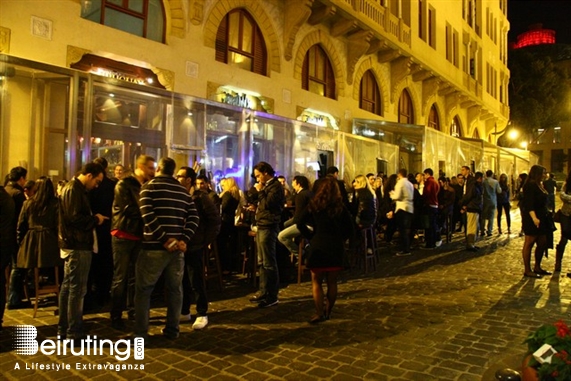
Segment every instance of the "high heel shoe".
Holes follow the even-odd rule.
[[[309,324],[317,324],[326,320],[324,315],[320,315],[322,316],[316,314],[310,319],[308,321]]]
[[[533,272],[540,275],[552,275],[552,273],[543,269],[539,268],[538,270],[534,269]]]

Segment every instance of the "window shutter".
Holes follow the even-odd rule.
[[[253,72],[264,75],[268,74],[267,73],[267,63],[266,56],[267,58],[265,42],[262,35],[260,30],[256,27],[254,39],[254,49],[253,68]]]
[[[304,61],[302,67],[302,89],[307,90],[309,90],[309,51],[308,51],[305,56]]]
[[[228,15],[225,15],[219,26],[216,38],[215,46],[216,52],[216,61],[227,63],[228,40],[227,29],[228,19]]]
[[[326,69],[326,97],[333,99],[336,99],[336,95],[335,78],[331,64],[328,58],[326,56],[326,63],[325,61]]]

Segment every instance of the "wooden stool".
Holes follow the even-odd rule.
[[[34,268],[34,281],[35,291],[34,312],[33,317],[35,318],[36,316],[40,298],[40,296],[51,294],[56,294],[56,305],[58,305],[59,299],[60,286],[59,277],[59,267],[53,267],[55,274],[55,284],[40,287],[40,277],[39,273],[41,268]],[[30,299],[27,285],[28,283],[26,278],[24,289],[25,295],[27,299]]]
[[[256,276],[258,265],[257,253],[256,248],[256,232],[251,230],[247,234],[247,241],[245,245],[245,251],[243,257],[242,274],[246,275],[251,281],[254,286],[256,285]]]
[[[307,268],[306,267],[304,263],[305,259],[303,255],[303,252],[305,247],[307,243],[306,239],[302,238],[300,240],[298,252],[298,284],[300,284],[303,271]]]
[[[377,259],[377,254],[376,235],[375,230],[373,226],[361,229],[360,229],[358,233],[361,237],[358,237],[357,247],[355,251],[355,261],[359,266],[362,260],[364,264],[365,275],[369,272],[369,267],[372,266],[374,271],[376,271]]]
[[[210,248],[206,247],[203,252],[203,278],[205,290],[207,285],[207,281],[211,279],[218,279],[220,290],[223,290],[223,284],[222,275],[219,258],[216,241],[214,241],[210,246]]]

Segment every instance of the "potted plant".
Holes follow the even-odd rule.
[[[537,378],[535,379],[550,381],[562,381],[571,380],[571,329],[561,319],[553,324],[545,324],[529,335],[525,341],[528,347],[528,355],[524,361],[523,380],[534,378],[525,378],[535,373]],[[542,357],[538,354],[546,348],[549,349]]]

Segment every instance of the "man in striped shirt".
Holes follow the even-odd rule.
[[[177,338],[179,334],[179,318],[182,302],[182,280],[184,269],[184,253],[188,244],[195,232],[199,221],[199,215],[189,193],[174,177],[176,162],[170,158],[162,158],[158,164],[157,177],[142,186],[140,196],[140,209],[144,224],[144,233],[141,251],[136,263],[135,310],[136,325],[135,336],[147,338],[148,334],[150,303],[150,297],[154,287],[160,276],[164,273],[166,290],[168,294],[167,301],[167,314],[166,325],[162,332],[164,336],[171,339]]]

